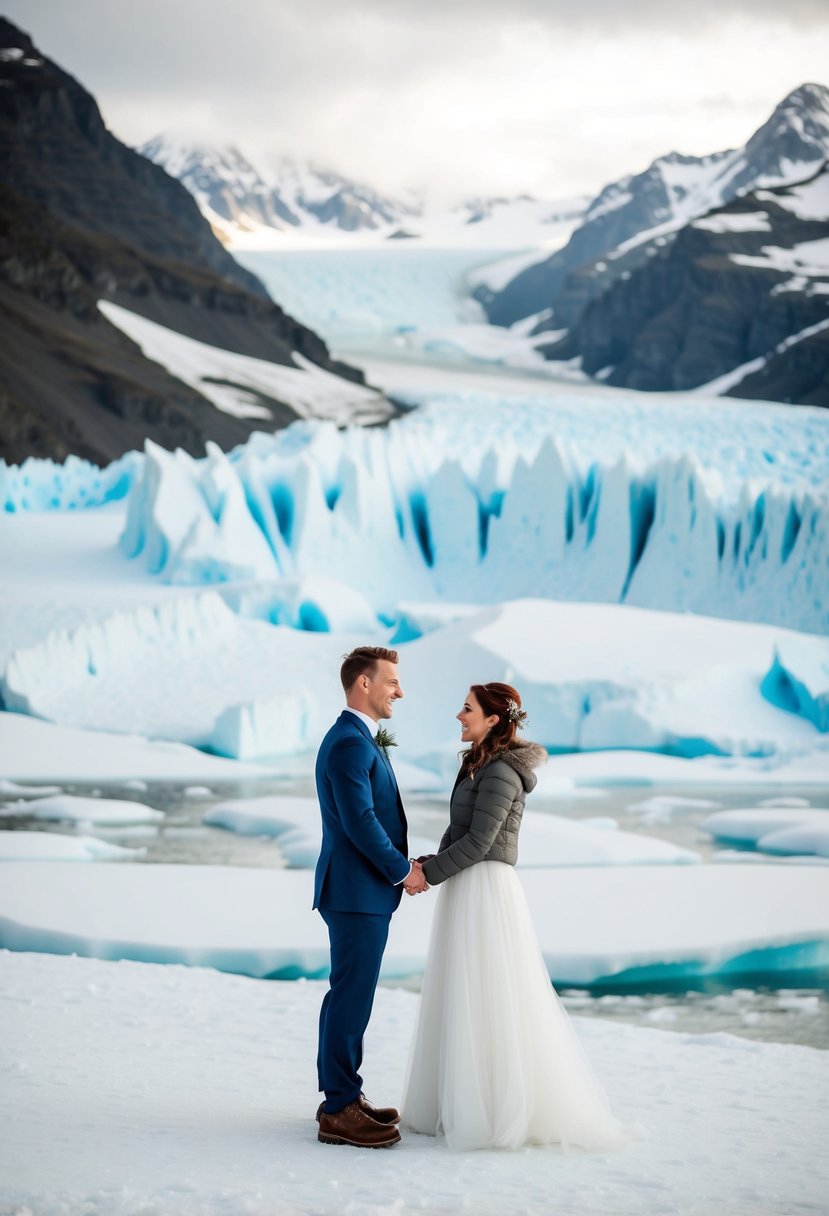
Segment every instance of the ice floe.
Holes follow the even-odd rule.
[[[0,835],[0,861],[99,861],[132,860],[146,852],[143,848],[123,848],[87,835],[69,836],[54,832],[17,830],[1,830]]]
[[[768,864],[761,865],[673,865],[534,868],[519,870],[551,977],[556,982],[576,985],[684,982],[708,976],[766,975],[782,983],[789,977],[818,974],[829,965],[829,911],[825,868]],[[208,966],[260,977],[293,978],[326,974],[329,942],[323,921],[312,909],[312,871],[169,864],[78,866],[74,864],[10,862],[4,866],[0,903],[0,945],[12,949]],[[420,898],[404,898],[394,918],[381,974],[390,980],[422,971],[435,895]]]
[[[523,816],[518,867],[618,864],[666,864],[696,862],[700,856],[694,852],[654,838],[618,830],[615,820],[587,823],[527,810]],[[272,836],[277,838],[280,850],[288,865],[297,868],[314,868],[319,855],[321,840],[319,809],[315,798],[262,796],[258,798],[228,800],[211,807],[203,817],[203,823],[250,835]],[[435,851],[438,841],[410,837],[410,853],[417,855]]]
[[[718,840],[752,846],[761,852],[785,855],[811,855],[829,858],[829,809],[814,809],[783,807],[767,807],[736,809],[714,813],[699,824],[700,829]]]

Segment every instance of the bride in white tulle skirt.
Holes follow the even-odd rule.
[[[451,1149],[514,1148],[527,1144],[558,1144],[566,1148],[601,1149],[623,1145],[631,1136],[614,1116],[547,973],[523,890],[514,869],[524,797],[537,781],[531,769],[546,757],[543,748],[517,740],[514,734],[524,716],[517,691],[506,684],[473,685],[459,715],[463,740],[471,743],[452,795],[449,826],[435,855],[422,861],[428,884],[439,886],[403,1100],[403,1124],[416,1132],[445,1136]]]

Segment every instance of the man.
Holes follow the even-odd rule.
[[[380,720],[391,717],[395,701],[404,695],[397,676],[398,653],[381,647],[359,647],[346,657],[340,670],[346,698],[346,708],[322,741],[316,763],[316,783],[322,818],[322,846],[315,876],[314,905],[328,926],[331,963],[330,985],[320,1012],[318,1065],[319,1088],[326,1095],[317,1113],[320,1142],[377,1148],[390,1146],[400,1141],[397,1109],[373,1107],[362,1093],[361,1067],[364,1032],[368,1024],[392,913],[398,906],[403,889],[413,895],[428,888],[420,864],[407,858],[407,823],[394,775],[385,749],[375,742]]]

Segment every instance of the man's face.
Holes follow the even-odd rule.
[[[394,702],[404,695],[397,676],[397,665],[387,660],[378,660],[374,674],[366,677],[368,681],[367,698],[369,714],[377,720],[392,717]]]

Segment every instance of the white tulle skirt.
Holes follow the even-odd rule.
[[[403,1101],[402,1124],[417,1132],[445,1136],[451,1149],[514,1148],[527,1144],[560,1144],[566,1148],[605,1149],[625,1143],[631,1136],[613,1116],[606,1097],[585,1056],[570,1021],[549,980],[521,883],[511,866],[498,862],[482,862],[467,868],[441,885],[437,899]]]

